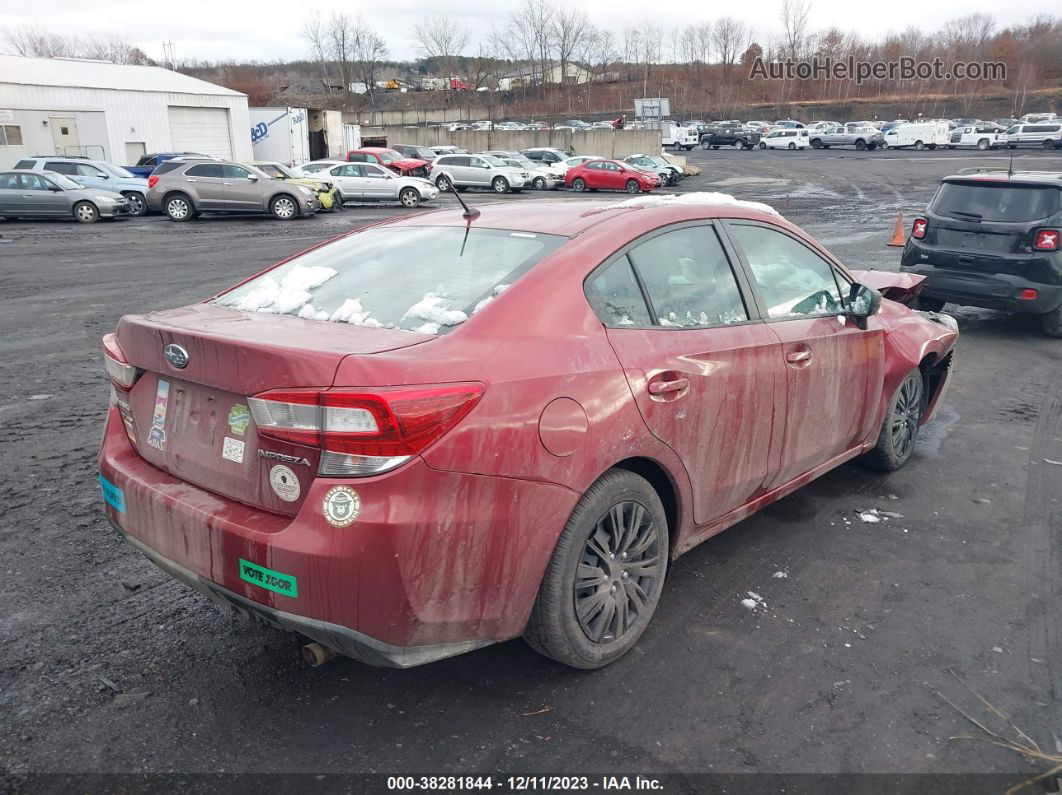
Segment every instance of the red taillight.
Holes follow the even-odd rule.
[[[1062,238],[1062,231],[1055,229],[1038,229],[1035,235],[1033,249],[1040,251],[1053,251],[1060,249],[1060,238]]]
[[[344,475],[376,474],[399,465],[440,438],[463,418],[483,395],[483,386],[475,383],[431,386],[371,389],[277,390],[264,393],[248,399],[260,436],[319,448],[324,452],[320,466],[321,474]]]
[[[927,226],[927,220],[923,218],[916,218],[913,223],[912,227],[911,236],[916,239],[922,239],[925,237]]]
[[[148,188],[150,189],[155,187],[159,180],[159,176],[149,176],[148,181]]]
[[[1027,289],[1022,290],[1020,294],[1020,300],[1036,300],[1038,297],[1038,291],[1034,289]]]

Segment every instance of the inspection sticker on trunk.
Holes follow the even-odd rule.
[[[294,598],[298,597],[297,577],[263,567],[240,558],[239,563],[239,571],[241,579],[259,587]]]
[[[238,463],[243,463],[245,444],[243,441],[224,436],[222,458]]]
[[[122,489],[109,482],[102,474],[99,474],[99,481],[105,502],[112,508],[121,513],[125,513],[125,507],[124,494]]]
[[[165,429],[165,423],[167,411],[169,390],[169,383],[159,379],[157,387],[155,406],[153,414],[152,425],[146,443],[160,451],[165,449],[166,436]]]

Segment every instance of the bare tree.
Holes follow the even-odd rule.
[[[385,39],[377,33],[364,22],[359,15],[357,19],[358,23],[357,34],[355,41],[354,52],[357,70],[367,88],[370,100],[374,98],[375,81],[376,73],[379,63],[388,53],[388,47]]]
[[[53,58],[61,57],[94,59],[120,64],[149,65],[153,63],[143,51],[114,34],[91,33],[84,37],[54,33],[32,24],[27,23],[4,32],[3,39],[16,54],[32,57]]]
[[[303,22],[303,36],[309,44],[313,60],[318,64],[326,91],[331,92],[328,70],[328,64],[330,52],[328,24],[322,18],[320,12],[315,9],[309,13]]]
[[[440,67],[446,71],[446,79],[450,79],[455,71],[456,59],[469,44],[469,30],[467,26],[450,17],[432,17],[422,21],[416,26],[414,37],[421,55],[426,58],[435,59]]]
[[[811,0],[782,0],[781,19],[783,30],[785,54],[789,59],[796,61],[802,53],[806,38],[811,5]]]
[[[725,15],[716,22],[712,38],[719,61],[722,65],[725,78],[729,78],[733,66],[737,58],[747,46],[745,41],[750,35],[745,24]]]
[[[560,68],[560,82],[565,83],[568,79],[569,66],[580,43],[580,39],[585,36],[590,23],[584,11],[574,9],[557,11],[553,18],[552,25],[552,36],[555,43],[557,60]]]

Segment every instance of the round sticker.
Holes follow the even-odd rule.
[[[323,512],[326,519],[330,524],[336,527],[347,527],[355,521],[360,511],[360,499],[358,495],[352,488],[345,486],[335,486],[326,493],[323,502]]]
[[[301,491],[300,483],[296,475],[289,467],[282,465],[274,465],[270,471],[270,483],[273,490],[283,501],[293,502],[299,499]]]

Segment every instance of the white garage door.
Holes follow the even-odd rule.
[[[185,151],[209,155],[224,159],[232,159],[232,154],[228,110],[224,108],[209,108],[169,106],[169,122],[173,151],[181,152]]]

